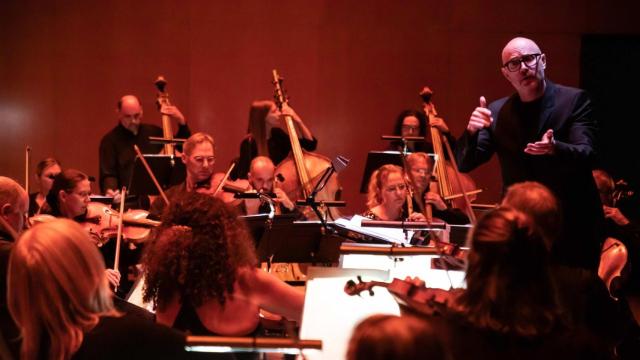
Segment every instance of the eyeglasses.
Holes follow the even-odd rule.
[[[517,71],[521,69],[521,64],[523,64],[530,69],[534,68],[537,64],[538,60],[541,55],[540,53],[531,54],[523,55],[519,57],[511,59],[502,65],[506,68],[511,72]]]
[[[401,126],[402,130],[413,131],[419,130],[420,127],[418,126],[407,125],[403,125]]]

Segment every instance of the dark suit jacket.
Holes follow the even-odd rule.
[[[595,137],[597,125],[594,119],[590,100],[584,91],[555,84],[547,80],[547,87],[542,98],[533,104],[523,104],[517,94],[495,101],[489,105],[494,121],[491,127],[481,130],[473,136],[466,131],[458,142],[457,157],[461,171],[467,172],[487,161],[496,153],[500,163],[504,188],[515,183],[525,181],[537,181],[549,187],[559,199],[563,212],[565,233],[554,246],[554,258],[564,264],[596,269],[599,261],[602,225],[604,218],[596,186],[591,174],[591,164],[595,156]],[[554,155],[530,156],[523,151],[527,143],[539,141],[548,129],[553,129],[556,143]]]

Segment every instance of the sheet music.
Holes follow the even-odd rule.
[[[336,220],[335,222],[338,226],[370,236],[392,243],[401,244],[409,244],[411,238],[413,237],[414,231],[410,230],[406,231],[406,232],[401,229],[395,228],[373,227],[362,227],[361,224],[362,220],[371,220],[359,215],[354,215],[351,219],[341,218]]]

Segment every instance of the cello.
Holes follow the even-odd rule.
[[[465,174],[461,174],[458,169],[451,147],[446,137],[441,133],[439,129],[432,124],[437,115],[436,107],[431,100],[433,93],[429,87],[425,86],[419,94],[423,101],[423,109],[429,120],[429,134],[433,147],[433,151],[437,157],[433,171],[437,180],[438,190],[440,195],[451,207],[455,207],[464,210],[472,224],[476,224],[476,218],[470,203],[473,199],[472,196],[482,191],[476,188],[475,183],[471,177]],[[450,159],[445,161],[445,148]],[[427,213],[430,213],[430,204],[427,204]]]
[[[314,153],[306,151],[301,148],[294,121],[291,115],[283,114],[291,146],[291,154],[277,166],[275,173],[277,177],[283,180],[279,186],[291,200],[298,199],[308,199],[317,184],[327,169],[331,168],[331,162],[327,157]],[[327,181],[325,187],[316,194],[316,201],[334,201],[340,189],[337,175],[333,174]],[[283,80],[278,74],[276,70],[273,70],[273,83],[275,87],[275,92],[274,96],[276,105],[281,112],[288,101],[287,96],[282,86]],[[340,216],[336,209],[324,207],[325,216],[329,216],[334,219]],[[312,210],[308,208],[302,211],[307,218],[312,219],[316,217]]]

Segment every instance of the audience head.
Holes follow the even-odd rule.
[[[113,308],[112,297],[105,274],[105,266],[101,255],[85,230],[79,224],[67,219],[57,219],[50,222],[40,224],[25,232],[16,243],[9,261],[8,280],[8,308],[22,334],[21,359],[36,359],[47,353],[50,359],[67,359],[79,348],[83,340],[83,334],[97,324],[101,315],[117,315]]]
[[[546,334],[554,327],[557,315],[554,289],[549,270],[549,250],[539,231],[528,216],[511,208],[501,207],[484,215],[471,233],[471,248],[468,258],[468,265],[466,277],[467,288],[457,301],[466,319],[477,327],[526,337]]]
[[[237,214],[219,199],[207,195],[190,192],[174,200],[164,214],[162,220],[162,225],[158,230],[156,235],[146,247],[144,258],[146,283],[144,297],[145,301],[153,300],[161,308],[177,294],[184,301],[189,301],[196,307],[211,299],[216,299],[220,304],[224,304],[226,295],[232,293],[238,268],[253,267],[257,264],[254,247],[245,224],[237,219]]]
[[[117,106],[117,111],[118,119],[121,125],[128,130],[135,134],[137,134],[139,127],[141,121],[143,116],[143,111],[141,103],[139,99],[134,95],[125,95],[118,101]]]
[[[187,178],[194,183],[209,179],[213,173],[213,167],[215,163],[215,143],[213,138],[208,134],[202,132],[198,132],[190,136],[184,144],[182,159],[185,165],[187,173]]]
[[[12,230],[19,234],[23,229],[25,225],[25,219],[27,215],[29,204],[28,194],[26,192],[17,182],[10,178],[2,176],[0,176],[0,215],[12,229]],[[7,232],[11,232],[11,229],[3,229]]]
[[[424,137],[427,132],[427,121],[425,116],[423,112],[411,110],[405,110],[398,115],[394,128],[394,134],[399,135],[405,137],[409,136]]]
[[[539,229],[545,240],[548,249],[550,249],[561,233],[562,217],[558,202],[554,194],[545,186],[537,182],[528,181],[511,185],[507,190],[501,204],[513,208],[530,216]]]
[[[405,180],[404,172],[400,166],[388,164],[382,166],[372,173],[369,182],[367,207],[371,209],[379,205],[394,207],[401,207],[406,200],[407,188]]]
[[[60,173],[55,177],[51,188],[46,198],[47,202],[53,216],[61,216],[73,219],[86,213],[87,209],[87,205],[90,201],[91,187],[89,177],[80,171],[75,169],[66,169]]]
[[[443,347],[439,341],[434,330],[426,320],[411,316],[401,316],[377,314],[369,317],[358,324],[352,333],[347,352],[346,360],[375,360],[398,359],[419,359],[442,360],[446,359]]]
[[[36,165],[36,180],[39,186],[39,192],[45,196],[47,195],[52,186],[55,176],[59,174],[62,170],[59,162],[55,159],[50,157],[42,160]]]
[[[270,158],[265,156],[257,156],[251,161],[250,168],[248,175],[248,180],[254,189],[258,191],[272,191],[275,178],[275,166]]]

